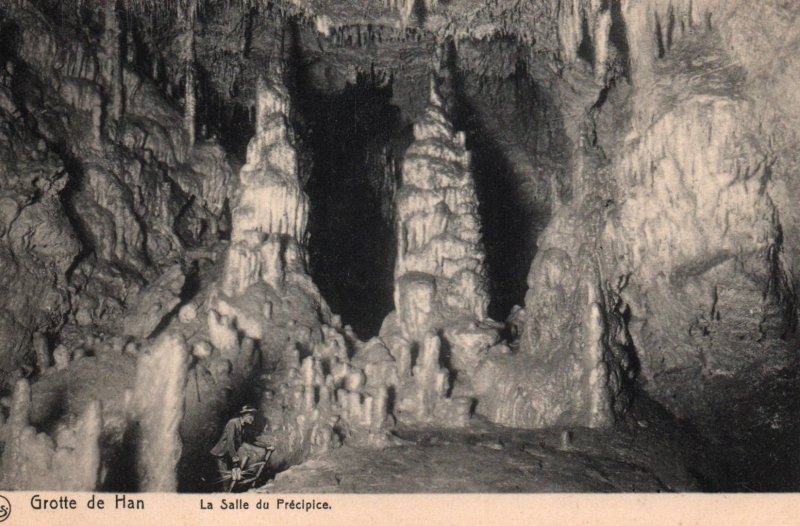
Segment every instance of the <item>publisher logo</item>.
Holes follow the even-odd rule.
[[[7,498],[1,495],[0,496],[0,523],[8,519],[11,513],[11,505]]]

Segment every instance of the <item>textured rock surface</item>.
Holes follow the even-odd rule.
[[[181,439],[178,429],[184,415],[184,397],[188,368],[188,348],[180,337],[169,335],[159,339],[139,358],[135,385],[131,396],[132,419],[138,422],[137,465],[139,471],[139,489],[143,491],[174,491],[178,488],[176,466],[181,454]]]
[[[652,2],[629,8],[626,15],[632,63],[631,131],[614,155],[612,168],[622,194],[603,235],[615,260],[614,272],[628,283],[621,296],[631,309],[630,332],[637,346],[641,369],[651,391],[678,413],[696,414],[699,409],[691,399],[700,396],[685,378],[735,375],[766,354],[779,364],[791,359],[789,351],[797,323],[796,283],[791,262],[794,242],[786,240],[784,222],[792,225],[792,215],[784,212],[785,147],[796,142],[796,134],[772,128],[775,103],[785,107],[770,95],[756,92],[763,86],[755,71],[774,66],[758,65],[742,40],[744,27],[752,39],[765,31],[749,21],[744,3],[703,2],[675,4]],[[764,16],[791,15],[793,10],[772,5],[757,8]]]
[[[396,278],[395,301],[399,321],[408,340],[420,342],[427,331],[462,318],[482,320],[487,316],[488,298],[483,262],[485,257],[480,241],[480,222],[477,213],[477,200],[470,170],[470,157],[465,147],[463,134],[456,134],[446,116],[436,88],[432,86],[429,106],[424,116],[414,127],[414,142],[406,152],[403,168],[403,181],[397,197],[398,223],[398,252],[395,272]]]
[[[525,323],[518,352],[501,347],[493,348],[481,363],[475,382],[482,393],[476,410],[496,422],[521,427],[538,427],[554,425],[609,426],[626,410],[630,393],[626,391],[632,378],[631,343],[614,289],[605,289],[597,263],[592,253],[598,249],[584,228],[586,217],[576,216],[576,208],[564,208],[558,211],[543,236],[529,276],[530,288],[526,297]]]
[[[231,246],[228,252],[221,288],[222,293],[232,297],[242,296],[249,286],[262,282],[273,289],[280,290],[298,274],[305,276],[305,235],[308,216],[308,198],[300,187],[296,153],[287,120],[289,98],[283,83],[282,69],[275,69],[270,82],[260,77],[257,83],[256,132],[248,147],[247,162],[240,172],[240,187],[233,213]],[[255,334],[248,334],[252,337],[261,337]]]
[[[798,211],[798,8],[790,2],[732,0],[343,1],[235,2],[124,0],[117,2],[14,0],[0,4],[0,409],[4,486],[18,488],[207,490],[216,474],[208,451],[229,416],[246,402],[260,408],[255,427],[277,445],[270,467],[280,469],[317,457],[304,473],[316,476],[369,449],[359,469],[387,465],[384,449],[412,436],[398,454],[404,461],[433,463],[396,472],[426,478],[464,454],[481,470],[490,458],[506,466],[475,486],[454,485],[447,476],[438,489],[509,489],[502,477],[521,457],[504,447],[519,430],[472,444],[483,420],[561,439],[558,453],[525,453],[525,471],[545,459],[557,465],[550,483],[519,488],[619,490],[633,482],[651,490],[695,487],[684,478],[662,480],[656,449],[632,460],[599,461],[638,441],[690,425],[703,440],[679,445],[713,457],[712,466],[695,466],[702,489],[797,489],[800,381],[796,347],[800,215]],[[575,452],[582,427],[610,448]],[[441,440],[458,442],[428,456],[422,429]],[[85,451],[70,445],[77,432],[92,437]],[[290,471],[284,488],[302,488],[304,478]],[[346,472],[355,490],[375,481]]]
[[[122,331],[124,335],[140,338],[147,338],[153,334],[166,316],[170,315],[175,308],[180,302],[180,294],[185,282],[185,276],[179,264],[169,268],[156,280],[140,293],[122,319]]]
[[[2,461],[3,471],[2,486],[9,490],[56,489],[67,491],[88,491],[96,488],[100,474],[101,444],[100,439],[103,426],[100,403],[95,400],[74,423],[58,427],[53,437],[45,433],[38,432],[29,422],[31,406],[31,390],[27,381],[23,380],[16,385],[10,411],[10,416],[3,429],[6,438]]]
[[[13,2],[4,7],[4,43],[2,83],[2,167],[7,177],[3,178],[2,234],[6,266],[19,277],[2,285],[5,305],[0,316],[4,337],[3,368],[10,371],[18,367],[28,349],[32,330],[56,331],[70,318],[84,325],[102,321],[121,311],[130,289],[141,287],[141,274],[152,277],[153,267],[178,258],[184,243],[192,243],[209,234],[222,212],[231,172],[220,146],[209,142],[190,150],[179,127],[171,125],[181,118],[150,82],[126,67],[114,75],[99,69],[101,54],[90,40],[51,32],[47,21],[31,2]],[[124,84],[124,115],[104,120],[105,93],[113,85]]]
[[[496,493],[638,491],[657,492],[676,490],[692,491],[698,485],[682,464],[689,461],[680,451],[688,442],[665,442],[653,431],[643,432],[634,439],[613,433],[590,430],[575,431],[571,447],[565,450],[558,444],[559,431],[512,432],[483,423],[465,431],[402,430],[398,432],[404,442],[388,449],[365,451],[345,446],[322,458],[310,460],[279,474],[274,481],[255,491],[271,493],[426,493],[485,492]]]

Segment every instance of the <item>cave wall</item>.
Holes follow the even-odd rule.
[[[793,223],[792,213],[778,203],[786,197],[786,146],[796,143],[796,134],[774,127],[777,100],[760,92],[764,66],[743,43],[742,21],[749,19],[745,3],[650,3],[624,7],[631,57],[631,131],[611,160],[621,195],[605,234],[617,261],[615,271],[626,279],[629,287],[622,295],[632,310],[630,329],[636,343],[645,381],[656,395],[675,411],[693,413],[698,399],[711,397],[683,387],[686,382],[712,384],[718,375],[734,375],[762,360],[785,364],[792,362],[790,350],[796,327],[796,279],[793,275],[794,240],[784,236],[784,222]],[[791,13],[790,9],[773,4],[757,8],[767,17]],[[765,31],[751,26],[744,33],[757,35]],[[782,67],[789,57],[783,56],[771,67]]]
[[[630,53],[630,88],[610,97],[612,101],[624,101],[622,114],[603,106],[597,140],[609,152],[618,190],[602,235],[611,273],[625,284],[619,295],[628,313],[628,327],[638,362],[640,386],[673,413],[692,422],[726,454],[721,459],[738,489],[786,486],[800,468],[785,452],[796,447],[794,413],[797,331],[796,214],[789,202],[796,193],[794,178],[797,145],[795,93],[788,86],[798,78],[798,62],[793,52],[797,33],[784,24],[798,17],[797,7],[775,2],[632,2],[621,6]],[[621,137],[609,131],[619,122],[625,123]]]
[[[644,389],[679,415],[694,419],[725,403],[714,387],[721,377],[735,377],[749,367],[768,361],[777,369],[790,367],[796,319],[795,242],[786,240],[784,222],[793,229],[795,213],[778,203],[786,199],[795,133],[776,123],[776,98],[762,96],[763,78],[770,76],[743,41],[766,30],[754,28],[744,3],[590,2],[557,2],[560,70],[559,102],[572,148],[567,170],[569,192],[562,192],[548,225],[538,238],[538,247],[529,275],[520,355],[529,357],[528,373],[492,371],[519,388],[513,398],[520,402],[491,411],[512,422],[535,421],[548,411],[541,400],[563,400],[568,384],[552,388],[560,374],[593,370],[586,345],[587,317],[580,315],[588,295],[579,291],[588,284],[603,314],[598,329],[602,339],[598,389],[607,393],[618,415],[625,406],[624,386],[636,376]],[[795,16],[792,9],[773,3],[758,9],[765,17]],[[794,61],[782,53],[772,67],[784,67]],[[552,415],[570,414],[560,406]],[[586,387],[587,379],[569,383]],[[520,360],[503,356],[498,362]],[[541,370],[552,374],[540,380]],[[788,65],[790,79],[795,66]]]
[[[128,299],[153,277],[158,266],[178,260],[184,248],[217,235],[217,220],[222,216],[231,170],[221,148],[215,143],[202,144],[190,151],[181,125],[182,117],[159,93],[154,84],[125,66],[117,83],[123,88],[125,113],[114,119],[111,81],[99,65],[108,63],[97,35],[87,29],[87,34],[58,33],[51,31],[51,22],[29,2],[15,2],[4,6],[2,13],[3,62],[4,164],[6,195],[3,217],[6,261],[22,279],[8,280],[4,286],[3,337],[3,370],[14,371],[27,357],[33,332],[54,333],[68,320],[84,326],[112,318],[123,310]]]

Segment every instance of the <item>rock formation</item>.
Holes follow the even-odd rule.
[[[520,346],[515,353],[502,346],[492,349],[480,365],[475,382],[483,394],[476,410],[494,421],[519,427],[542,427],[556,425],[576,425],[588,427],[611,426],[628,408],[633,367],[629,339],[623,313],[624,307],[618,298],[619,283],[610,283],[603,277],[606,271],[598,259],[601,248],[597,243],[597,233],[587,226],[603,221],[601,207],[590,194],[577,194],[572,205],[557,209],[547,229],[540,238],[538,250],[529,274]],[[577,162],[573,168],[577,185],[587,184],[586,178],[598,166]],[[576,158],[588,155],[576,151]]]
[[[122,320],[123,325],[122,332],[126,335],[138,338],[147,338],[153,334],[162,322],[180,303],[180,295],[185,283],[185,276],[179,265],[174,265],[139,294],[136,303],[132,305]]]
[[[66,491],[89,491],[96,487],[100,474],[102,419],[100,404],[94,401],[79,418],[72,423],[60,426],[53,437],[37,431],[29,422],[31,403],[31,390],[27,381],[21,379],[15,387],[9,418],[2,429],[6,436],[2,459],[3,467],[3,477],[0,483],[7,490],[27,490],[33,488],[45,488]]]
[[[483,448],[502,460],[515,458],[502,443],[475,437],[506,426],[523,437],[561,437],[546,458],[594,458],[585,437],[617,443],[662,438],[672,443],[658,451],[684,450],[699,481],[664,486],[712,489],[795,489],[800,467],[792,462],[798,433],[797,297],[800,290],[800,214],[797,210],[800,113],[797,7],[791,3],[708,0],[496,0],[366,0],[269,2],[12,0],[0,4],[0,408],[3,487],[15,489],[207,491],[215,473],[208,451],[227,419],[246,403],[258,407],[257,425],[276,447],[268,471],[364,451],[374,460],[388,447],[436,449],[435,455]],[[530,442],[519,449],[532,458],[544,458]],[[701,439],[677,443],[684,426]]]
[[[788,360],[786,340],[796,327],[796,294],[783,233],[786,215],[776,175],[781,170],[773,134],[761,132],[770,112],[759,97],[749,97],[753,88],[743,69],[753,67],[751,51],[744,49],[737,30],[741,7],[711,2],[665,3],[649,2],[626,11],[632,57],[633,82],[638,85],[633,98],[632,132],[614,156],[614,168],[624,199],[604,234],[617,259],[615,271],[629,283],[622,296],[631,308],[630,333],[640,348],[641,367],[653,393],[676,412],[693,415],[702,412],[692,400],[694,389],[677,386],[695,375],[711,378],[737,374],[765,356],[777,364]],[[704,49],[712,76],[700,82],[696,75],[697,65],[685,58],[696,49]],[[680,93],[680,104],[673,98]]]
[[[153,83],[114,58],[119,29],[111,8],[104,10],[108,26],[102,36],[106,71],[99,68],[92,42],[53,32],[34,2],[10,2],[3,10],[9,44],[3,54],[2,93],[3,168],[12,177],[4,178],[3,225],[6,260],[20,278],[3,285],[5,305],[0,317],[4,343],[3,358],[7,371],[17,368],[35,330],[58,330],[65,315],[87,324],[111,318],[122,310],[125,298],[142,286],[141,273],[149,274],[150,263],[163,264],[180,253],[182,242],[201,238],[222,213],[230,169],[218,144],[204,143],[198,152],[188,157],[178,114],[155,90]],[[11,126],[25,115],[26,126]]]
[[[287,121],[288,109],[288,96],[278,69],[272,82],[259,77],[256,89],[256,132],[248,147],[247,163],[240,172],[240,188],[232,219],[232,245],[229,249],[221,287],[222,292],[230,296],[239,296],[249,287],[260,281],[275,289],[281,289],[292,274],[305,273],[304,241],[308,216],[308,199],[300,186],[297,159]]]
[[[398,249],[395,276],[395,304],[403,334],[411,341],[421,341],[426,332],[463,318],[481,320],[487,317],[488,297],[483,266],[485,256],[480,241],[480,222],[477,212],[477,199],[469,167],[470,157],[465,148],[463,133],[456,133],[445,114],[436,87],[432,86],[429,105],[422,119],[414,127],[415,142],[407,149],[403,166],[403,183],[397,195]]]
[[[139,470],[140,491],[177,491],[177,479],[176,466],[182,450],[179,426],[184,416],[184,395],[187,378],[189,353],[187,347],[180,337],[169,335],[156,340],[151,348],[139,358],[134,389],[131,396],[132,418],[138,425],[137,463]]]
[[[385,320],[381,335],[398,363],[398,418],[419,422],[446,422],[450,425],[467,425],[472,403],[468,398],[451,399],[451,374],[460,373],[461,387],[469,394],[469,378],[476,368],[480,355],[499,338],[493,328],[478,328],[477,323],[487,319],[488,295],[476,191],[470,168],[470,155],[465,146],[465,135],[455,131],[445,111],[435,80],[432,80],[428,107],[419,122],[414,125],[414,142],[407,150],[402,168],[403,180],[397,195],[397,253],[394,298],[396,311]],[[449,369],[440,369],[441,339],[441,330],[449,347]]]

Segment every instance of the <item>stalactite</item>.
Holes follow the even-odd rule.
[[[595,77],[598,82],[603,82],[608,68],[608,54],[609,38],[611,23],[611,15],[610,10],[606,10],[597,17],[595,25],[595,35],[594,48],[595,54],[594,58],[595,70]]]
[[[107,85],[110,89],[110,106],[109,117],[117,122],[122,116],[124,109],[124,93],[122,73],[121,39],[121,33],[118,1],[109,1],[104,6],[104,15],[105,27],[103,43],[105,58],[104,67]]]
[[[188,0],[185,8],[181,10],[181,14],[185,28],[183,58],[185,77],[184,120],[184,125],[188,140],[190,146],[194,145],[196,133],[195,127],[196,111],[196,103],[195,80],[196,74],[194,34],[194,29],[197,13],[197,0]]]

